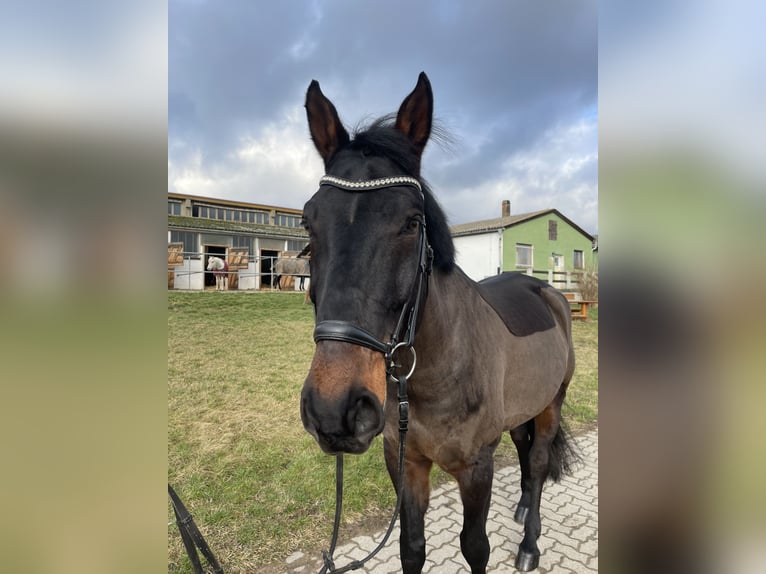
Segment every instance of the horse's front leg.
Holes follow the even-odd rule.
[[[459,485],[464,511],[464,522],[460,537],[461,550],[471,569],[472,574],[485,574],[490,552],[490,546],[486,531],[486,524],[490,502],[493,477],[494,463],[493,453],[499,441],[481,448],[477,461],[455,475]]]
[[[429,501],[430,489],[430,473],[432,462],[426,458],[408,453],[405,462],[404,485],[399,485],[399,463],[398,442],[391,441],[384,439],[384,447],[386,466],[397,493],[403,487],[400,515],[400,555],[403,574],[421,574],[426,555],[425,548],[424,520]]]

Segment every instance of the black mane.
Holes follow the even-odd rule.
[[[405,175],[417,178],[420,182],[425,196],[425,209],[427,236],[434,253],[434,266],[441,271],[450,272],[454,266],[454,246],[445,214],[430,189],[427,183],[420,175],[420,159],[407,137],[394,127],[395,115],[391,114],[377,119],[368,126],[355,129],[352,141],[344,149],[358,151],[365,155],[384,157],[396,164],[401,171],[400,175]]]

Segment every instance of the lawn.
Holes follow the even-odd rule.
[[[303,430],[299,413],[299,394],[313,354],[313,312],[300,293],[270,293],[168,292],[168,479],[185,503],[227,574],[265,572],[295,551],[318,554],[329,543],[334,509],[334,458],[322,454],[313,439]],[[346,457],[343,538],[365,529],[382,526],[396,502],[382,457],[382,440],[378,437],[368,453],[357,457]],[[564,416],[574,434],[597,424],[597,309],[590,321],[574,323],[574,333],[578,366],[570,388]],[[184,550],[168,503],[168,572],[185,574],[193,572]],[[499,465],[509,463],[516,457],[507,432],[498,450]],[[434,471],[434,482],[449,479],[441,471]]]

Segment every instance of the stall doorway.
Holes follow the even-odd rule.
[[[206,245],[202,247],[205,254],[204,263],[204,288],[212,287],[214,290],[216,283],[214,273],[207,271],[207,267],[209,258],[211,256],[219,257],[226,260],[227,256],[227,247],[218,245]]]
[[[273,273],[273,268],[277,258],[280,254],[280,251],[272,250],[260,249],[260,271],[261,275],[260,288],[265,289],[267,288],[272,289],[276,288],[276,279]]]

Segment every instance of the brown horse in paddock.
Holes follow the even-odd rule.
[[[421,573],[425,558],[424,517],[429,502],[429,472],[434,462],[457,479],[465,511],[459,546],[473,573],[485,573],[490,551],[486,528],[493,474],[493,453],[504,431],[509,431],[519,453],[522,481],[515,519],[524,524],[525,533],[516,557],[516,567],[523,571],[535,569],[539,563],[540,499],[544,481],[566,472],[571,451],[560,426],[561,408],[574,367],[570,312],[566,299],[546,283],[521,274],[506,273],[476,284],[454,262],[454,248],[445,216],[420,174],[420,158],[431,133],[433,100],[429,79],[422,72],[414,90],[402,103],[397,115],[381,119],[350,137],[331,102],[322,93],[316,80],[308,87],[306,106],[310,133],[326,168],[319,189],[304,207],[304,225],[309,233],[312,258],[310,294],[316,311],[315,354],[301,394],[301,421],[326,453],[363,453],[382,431],[387,467],[401,500],[400,556],[405,574]],[[413,369],[407,384],[409,398],[409,421],[403,479],[399,484],[397,391],[387,375]]]

